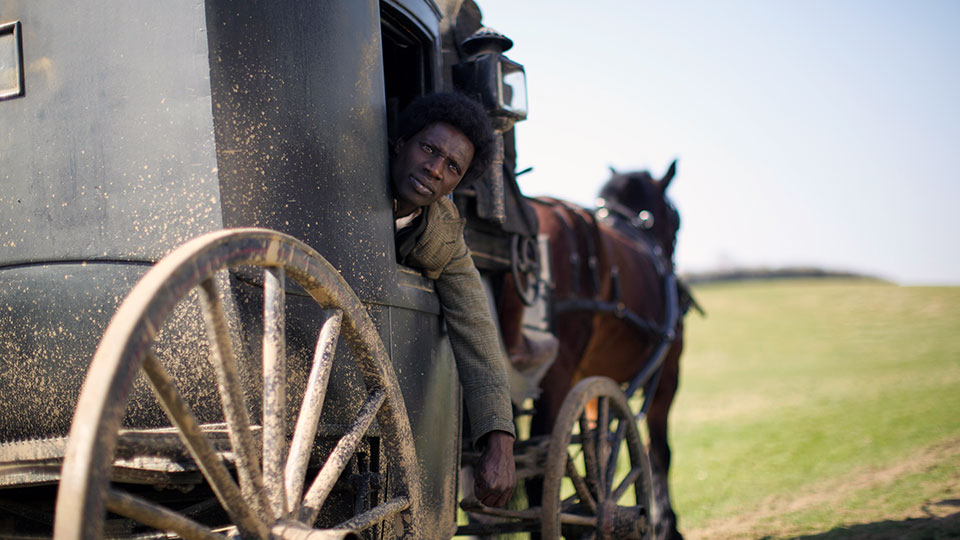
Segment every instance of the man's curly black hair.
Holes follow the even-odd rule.
[[[481,105],[464,95],[456,93],[436,93],[419,97],[410,103],[399,116],[398,137],[408,140],[425,127],[438,122],[447,123],[461,132],[470,140],[474,147],[474,155],[460,185],[467,185],[480,178],[490,165],[494,157],[495,150],[493,129],[487,114]]]

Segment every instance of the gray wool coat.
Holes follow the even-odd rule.
[[[424,209],[426,226],[413,248],[404,258],[403,263],[420,270],[429,278],[434,280],[456,362],[474,442],[492,430],[500,430],[515,435],[510,397],[505,366],[506,362],[498,331],[493,321],[481,279],[463,237],[464,220],[460,216],[453,202],[446,198],[442,198]]]

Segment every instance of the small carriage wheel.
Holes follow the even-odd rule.
[[[70,431],[57,501],[54,535],[56,539],[101,538],[106,510],[184,538],[220,538],[237,533],[243,538],[352,538],[357,531],[385,521],[402,525],[409,537],[419,536],[421,490],[411,428],[393,367],[365,308],[336,270],[311,248],[287,235],[265,229],[235,229],[206,234],[180,247],[156,264],[132,290],[112,319],[95,354],[83,386]],[[214,531],[173,510],[116,489],[109,482],[118,433],[134,379],[141,368],[166,413],[233,524],[225,530]],[[151,348],[168,315],[196,289],[198,293],[236,469],[237,484],[172,379]],[[220,269],[263,266],[264,309],[263,332],[263,459],[262,470],[227,326],[222,296],[214,276]],[[327,531],[311,530],[322,505],[374,419],[390,452],[384,452],[389,483],[383,502]],[[288,441],[283,429],[286,392],[284,296],[286,275],[294,279],[330,316],[323,325],[292,440]],[[308,465],[339,335],[343,334],[366,387],[363,404],[352,426],[338,441],[311,484],[305,485]]]
[[[511,237],[511,270],[515,289],[524,304],[530,308],[539,297],[541,284],[539,254],[537,241],[535,237],[524,236],[516,234]]]
[[[606,377],[590,377],[579,382],[565,398],[553,429],[545,471],[542,504],[542,535],[544,539],[568,538],[597,539],[652,539],[652,491],[649,461],[635,420],[624,393],[616,382]],[[618,473],[617,462],[628,466]],[[631,490],[634,496],[632,501],[624,498]],[[570,480],[564,490],[563,478]]]

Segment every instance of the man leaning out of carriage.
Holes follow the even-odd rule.
[[[487,506],[503,506],[516,486],[513,447],[515,435],[504,359],[498,333],[493,321],[482,284],[463,237],[464,220],[460,218],[454,203],[447,197],[461,181],[469,183],[482,176],[490,164],[494,153],[493,134],[488,117],[480,105],[460,94],[434,94],[418,98],[404,110],[399,119],[398,138],[392,149],[390,172],[394,201],[398,262],[423,271],[435,284],[456,362],[475,446],[483,453],[474,471],[475,495]]]

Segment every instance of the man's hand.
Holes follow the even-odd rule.
[[[516,483],[516,476],[513,452],[514,437],[508,433],[501,431],[491,431],[486,435],[480,460],[474,470],[475,494],[478,500],[488,506],[502,507],[513,493]]]

